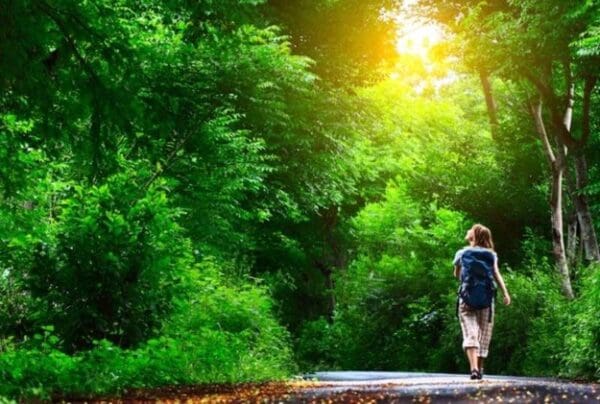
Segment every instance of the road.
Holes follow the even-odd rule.
[[[549,403],[600,403],[600,384],[582,384],[548,378],[538,378],[486,375],[483,380],[473,381],[465,374],[434,374],[422,373],[345,371],[343,372],[320,372],[305,376],[310,379],[318,380],[320,384],[310,394],[314,397],[334,397],[355,394],[374,398],[376,402],[401,402],[478,403],[482,402]]]
[[[143,402],[225,403],[363,403],[530,403],[600,403],[600,384],[584,384],[546,378],[533,378],[502,376],[485,376],[483,380],[471,381],[466,374],[437,374],[393,372],[342,371],[344,372],[319,372],[301,377],[292,381],[255,384],[175,387],[149,391],[132,392],[122,399],[104,399],[96,402],[130,403]],[[94,400],[84,400],[89,403]]]

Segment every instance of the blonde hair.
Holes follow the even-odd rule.
[[[494,250],[494,245],[490,229],[485,226],[481,224],[474,224],[471,229],[471,233],[469,237],[469,241],[472,241],[474,245]]]

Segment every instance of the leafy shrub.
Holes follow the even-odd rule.
[[[0,396],[27,398],[33,397],[48,398],[56,394],[64,396],[88,396],[94,394],[116,394],[132,388],[146,388],[177,384],[191,384],[207,382],[233,382],[281,379],[288,376],[294,370],[288,335],[284,328],[278,325],[272,314],[270,298],[262,287],[245,282],[240,286],[231,285],[223,278],[214,262],[206,261],[199,264],[191,282],[195,293],[179,296],[178,309],[164,325],[159,335],[140,344],[134,349],[124,349],[107,340],[93,341],[91,349],[70,355],[59,350],[59,339],[52,334],[53,328],[48,326],[43,334],[38,334],[26,346],[12,344],[0,357]]]
[[[456,284],[452,277],[451,260],[463,241],[465,225],[462,214],[433,206],[421,206],[410,198],[402,184],[397,182],[389,184],[384,201],[367,205],[352,222],[359,253],[347,270],[336,279],[337,307],[332,325],[320,333],[315,328],[325,324],[317,322],[306,328],[299,345],[304,355],[331,358],[333,367],[371,369],[436,369],[441,356],[432,348],[440,345],[440,331],[452,313]],[[310,339],[323,338],[322,334],[329,335],[327,341],[335,341],[327,352],[327,347]]]
[[[165,193],[155,186],[145,191],[142,183],[131,172],[110,176],[104,184],[90,187],[75,186],[72,196],[63,201],[57,223],[52,229],[50,240],[38,246],[32,267],[26,278],[27,288],[33,296],[44,303],[42,321],[56,326],[56,332],[68,349],[73,351],[90,345],[93,340],[107,339],[120,346],[132,346],[157,333],[163,319],[173,310],[173,298],[184,292],[187,275],[192,265],[191,246],[176,221],[181,212],[169,206]]]
[[[552,352],[554,344],[559,347],[558,341],[560,334],[556,335],[552,331],[552,322],[558,320],[557,314],[562,313],[567,303],[561,295],[558,281],[552,274],[553,268],[546,266],[542,266],[535,269],[527,268],[522,270],[526,275],[515,272],[504,272],[504,278],[512,298],[512,305],[504,306],[501,302],[501,293],[498,294],[494,331],[490,349],[490,357],[486,364],[486,369],[493,372],[508,374],[548,374],[556,369],[555,357]],[[555,330],[562,323],[558,321],[553,326]]]
[[[0,298],[0,353],[2,350],[1,339],[16,338],[23,338],[33,325],[33,321],[29,316],[33,311],[35,305],[28,293],[23,286],[21,280],[13,275],[9,269],[3,270],[0,266]]]
[[[333,331],[340,331],[340,327],[332,328],[332,324],[324,317],[320,317],[315,320],[305,322],[299,333],[296,343],[295,352],[299,362],[299,366],[305,370],[315,370],[330,369],[337,363],[334,354],[339,352],[339,343],[345,338],[349,338],[349,335],[336,335]]]
[[[572,302],[568,302],[559,292],[559,283],[555,280],[552,285],[554,289],[546,290],[546,298],[535,303],[541,306],[536,317],[529,319],[529,332],[527,338],[527,346],[522,358],[522,369],[521,373],[533,376],[556,376],[565,374],[564,361],[565,339],[570,316],[573,307]]]
[[[581,294],[573,303],[566,329],[566,334],[562,351],[563,375],[578,378],[600,380],[600,317],[597,310],[600,306],[600,269],[596,266],[589,268],[582,281]]]

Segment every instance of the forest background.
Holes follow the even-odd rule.
[[[180,384],[273,380],[316,369],[370,369],[462,372],[465,366],[455,314],[456,280],[452,278],[451,260],[473,222],[490,226],[514,305],[499,310],[487,372],[600,380],[600,279],[597,231],[600,227],[600,122],[599,105],[600,3],[594,0],[422,0],[400,3],[393,0],[117,0],[3,0],[0,15],[0,396],[20,398],[119,393],[125,389]]]

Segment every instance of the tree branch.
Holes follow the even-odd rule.
[[[557,103],[557,97],[551,87],[549,86],[542,80],[538,77],[534,75],[526,69],[521,69],[521,72],[526,79],[531,82],[538,91],[543,98],[551,105],[554,103]]]
[[[479,75],[483,91],[485,98],[488,115],[490,126],[491,134],[493,139],[497,139],[499,123],[498,124],[497,109],[497,105],[493,96],[493,92],[489,78],[489,74],[485,71],[483,69],[479,69]]]
[[[566,91],[565,97],[566,103],[565,110],[563,118],[563,123],[568,132],[571,133],[572,121],[573,113],[573,109],[575,101],[575,84],[571,67],[569,61],[565,61],[564,66],[565,77]]]
[[[185,145],[185,144],[190,137],[192,132],[188,131],[186,135],[182,137],[178,143],[169,154],[165,160],[164,165],[160,168],[158,168],[142,187],[144,189],[148,189],[151,184],[163,173],[169,169],[173,163],[179,151],[181,151]]]
[[[73,53],[83,69],[94,82],[102,87],[102,82],[96,73],[81,54],[78,49],[73,38],[64,23],[55,13],[55,10],[51,6],[44,2],[37,3],[37,5],[43,13],[45,13],[56,25],[64,37],[67,44]]]
[[[543,147],[545,155],[552,168],[556,162],[556,157],[552,149],[543,120],[543,116],[542,111],[543,103],[541,99],[534,105],[533,101],[529,101],[530,111],[531,114],[534,119],[536,130],[542,142]]]
[[[551,119],[557,135],[561,143],[570,148],[576,149],[579,145],[579,142],[572,137],[570,130],[565,124],[565,116],[559,111],[560,105],[558,98],[550,86],[549,86],[543,81],[526,70],[521,70],[522,74],[532,83],[549,106]]]

